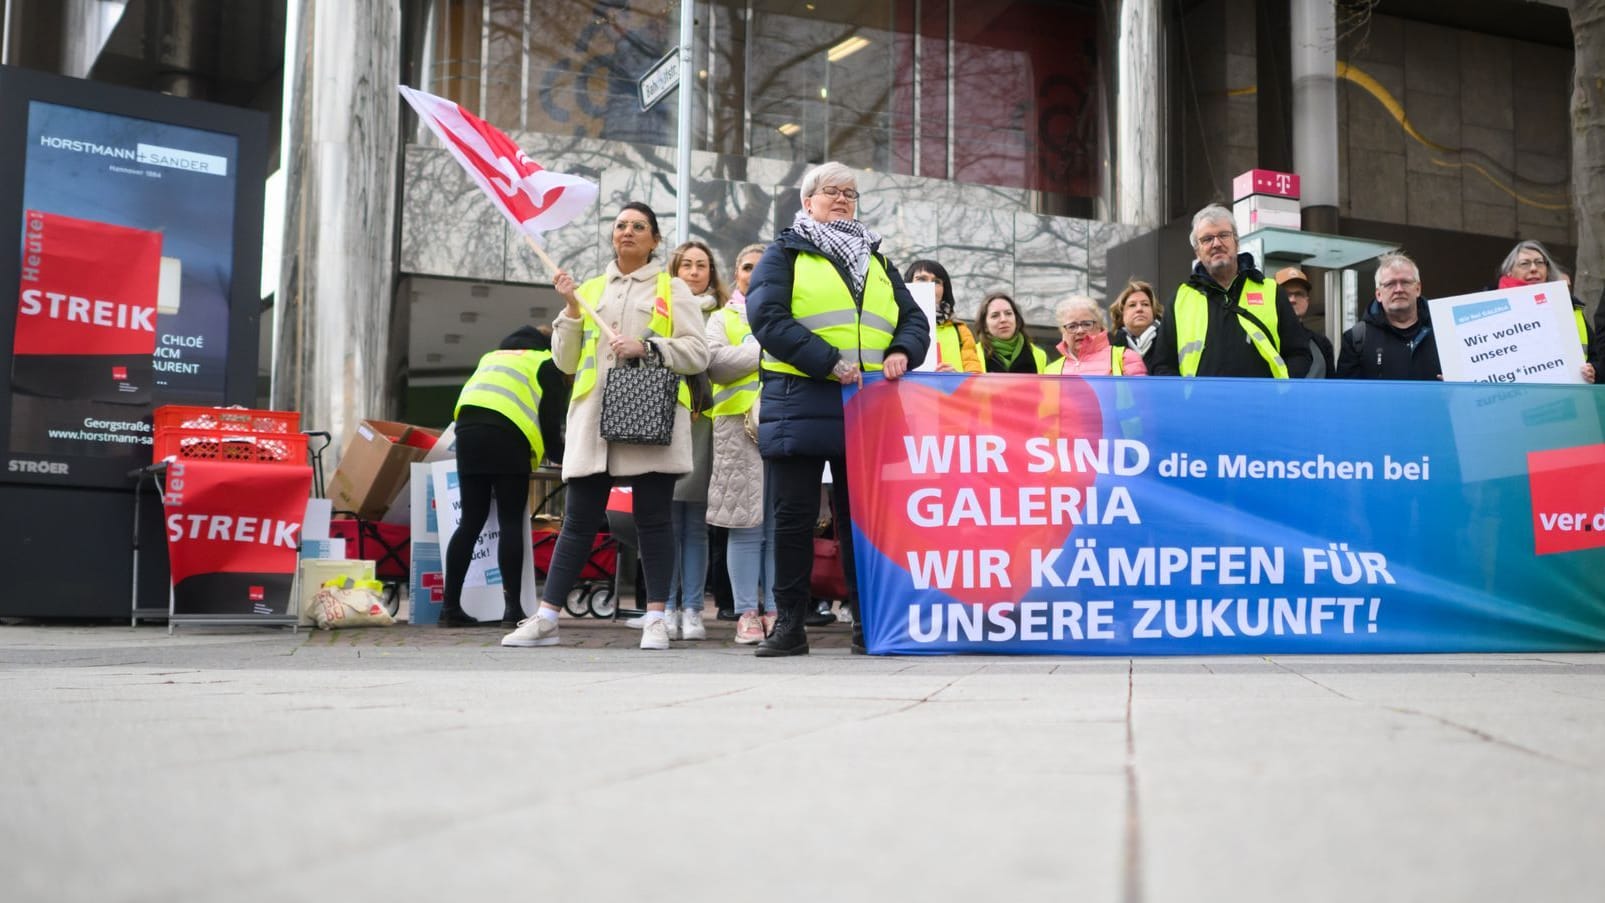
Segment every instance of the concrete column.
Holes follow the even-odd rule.
[[[290,0],[287,35],[284,149],[286,188],[282,269],[275,310],[275,345],[272,390],[274,406],[302,411],[305,428],[329,430],[334,436],[336,453],[362,418],[393,416],[392,374],[403,349],[389,342],[394,295],[394,216],[398,158],[400,0]]]
[[[1335,44],[1335,12],[1331,0],[1291,0],[1291,69],[1293,85],[1292,105],[1294,166],[1301,179],[1303,225],[1306,230],[1334,234],[1338,229],[1338,131]]]
[[[1161,112],[1162,102],[1160,46],[1160,0],[1121,0],[1116,7],[1115,80],[1116,115],[1115,120],[1115,212],[1117,221],[1154,228],[1166,221],[1162,188],[1163,156]]]

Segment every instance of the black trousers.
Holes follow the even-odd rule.
[[[668,599],[677,554],[671,521],[671,505],[677,474],[648,473],[630,477],[615,477],[605,472],[569,480],[566,486],[564,519],[553,553],[542,597],[544,603],[561,608],[590,557],[595,536],[606,519],[606,505],[609,493],[616,481],[630,484],[633,489],[633,515],[638,535],[638,545],[647,592],[647,601],[661,603]]]
[[[848,604],[857,612],[856,568],[853,552],[846,459],[803,456],[765,458],[766,485],[771,488],[775,519],[775,600],[777,609],[799,615],[812,600],[811,583],[814,555],[813,541],[820,510],[820,489],[824,466],[828,461],[833,475],[831,488],[834,513],[834,533],[839,541],[848,590]]]
[[[462,588],[475,543],[488,517],[492,498],[496,501],[500,534],[497,551],[497,560],[503,582],[504,599],[507,605],[521,608],[520,592],[524,551],[531,541],[530,526],[525,514],[529,485],[528,474],[459,474],[461,505],[459,526],[448,542],[445,558],[446,578],[443,602],[446,609],[460,608]]]

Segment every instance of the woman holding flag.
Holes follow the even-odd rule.
[[[664,615],[676,555],[670,515],[675,479],[691,469],[690,412],[683,404],[677,407],[670,445],[656,446],[610,443],[601,438],[602,390],[609,371],[618,362],[653,356],[674,372],[688,376],[707,369],[708,357],[701,313],[685,282],[668,274],[652,257],[662,238],[654,211],[642,202],[630,202],[616,215],[611,232],[615,257],[603,274],[581,284],[559,269],[553,286],[567,304],[554,321],[553,360],[561,371],[575,375],[567,421],[563,476],[566,484],[565,515],[542,594],[541,608],[501,640],[506,646],[546,646],[558,643],[558,614],[590,554],[594,538],[604,519],[608,495],[616,481],[629,482],[648,599],[640,646],[644,649],[668,649],[669,641]]]

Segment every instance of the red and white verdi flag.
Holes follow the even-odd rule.
[[[503,214],[519,229],[538,241],[544,232],[563,226],[586,212],[595,202],[600,191],[596,184],[581,177],[546,170],[525,155],[504,133],[452,101],[402,85],[398,87],[402,95]]]

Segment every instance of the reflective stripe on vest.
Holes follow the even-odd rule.
[[[1111,354],[1110,375],[1123,375],[1123,346],[1110,345]],[[1063,373],[1065,363],[1069,358],[1062,357],[1047,366],[1043,372],[1058,375]]]
[[[712,383],[713,403],[706,413],[710,417],[745,414],[756,402],[760,386],[759,374],[755,371],[728,384]],[[714,312],[713,317],[722,317],[725,335],[730,346],[740,346],[752,333],[743,313],[727,307]]]
[[[537,466],[544,454],[544,442],[539,425],[538,410],[542,394],[538,379],[538,368],[552,356],[549,352],[532,350],[497,350],[485,354],[458,397],[453,416],[457,418],[465,405],[488,409],[501,414],[520,429],[530,444],[532,467]]]
[[[1189,377],[1196,376],[1205,343],[1208,321],[1208,302],[1204,294],[1186,283],[1178,288],[1172,309],[1175,318],[1180,376]],[[1288,378],[1288,371],[1276,344],[1278,318],[1275,302],[1276,283],[1245,280],[1242,289],[1242,298],[1255,291],[1270,301],[1254,313],[1270,332],[1269,337],[1249,319],[1239,314],[1237,320],[1262,358],[1267,362],[1273,378]]]
[[[895,331],[898,309],[890,280],[878,256],[870,255],[861,309],[854,306],[851,293],[834,264],[821,255],[801,251],[796,257],[793,268],[792,315],[798,322],[839,351],[843,359],[867,372],[880,370]],[[766,371],[799,375],[807,374],[765,352],[761,366]]]
[[[582,340],[579,363],[576,369],[571,399],[581,399],[595,387],[597,380],[597,358],[600,330],[588,314],[582,311]],[[666,272],[660,272],[657,277],[653,312],[641,341],[655,337],[672,338],[673,330],[671,276]],[[586,281],[576,288],[576,295],[594,307],[602,295],[608,279],[603,274]],[[689,410],[691,406],[690,391],[686,381],[681,379],[677,396],[678,403]]]

